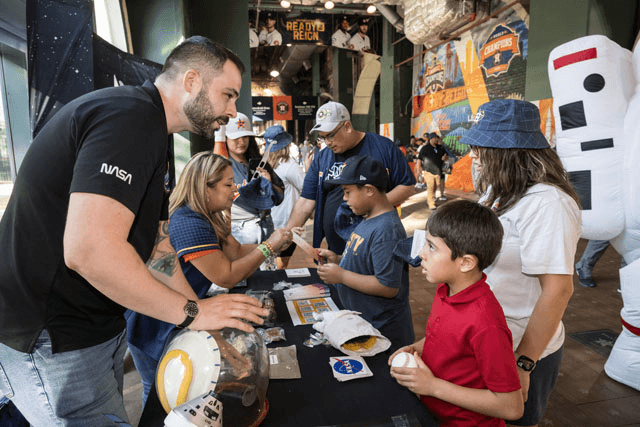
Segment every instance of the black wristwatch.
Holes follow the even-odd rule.
[[[523,370],[527,372],[531,372],[535,367],[536,366],[536,362],[526,356],[522,355],[520,355],[517,360],[517,366]]]
[[[184,307],[184,312],[186,316],[185,320],[180,324],[176,326],[179,328],[185,328],[191,324],[197,315],[199,311],[198,306],[196,302],[192,300],[188,300],[187,304]]]

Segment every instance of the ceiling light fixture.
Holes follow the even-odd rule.
[[[282,0],[280,3],[281,7],[285,8],[289,8],[291,5],[291,3],[290,2],[286,0]]]
[[[329,10],[334,8],[335,5],[333,1],[329,0],[324,3],[324,7]]]
[[[368,6],[366,10],[367,12],[367,13],[371,14],[375,13],[377,9],[375,5],[372,4]]]
[[[274,77],[274,78],[279,76],[280,75],[279,71],[275,70],[272,70],[270,73],[271,76]]]

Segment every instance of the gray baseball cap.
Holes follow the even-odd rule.
[[[343,104],[331,101],[320,106],[316,114],[316,124],[310,131],[332,132],[342,121],[350,120],[350,115],[347,109]]]

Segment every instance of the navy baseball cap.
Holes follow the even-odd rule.
[[[370,156],[362,155],[356,155],[345,160],[344,165],[339,175],[335,178],[326,180],[326,183],[344,185],[369,184],[386,191],[390,190],[390,180],[388,172],[382,163],[378,160]]]
[[[476,115],[475,124],[465,133],[459,142],[463,144],[484,147],[498,148],[541,149],[550,148],[549,143],[541,131],[539,109],[533,104],[526,101],[507,99],[501,99],[488,102],[480,106]]]

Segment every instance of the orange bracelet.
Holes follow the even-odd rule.
[[[268,241],[265,240],[262,244],[264,244],[271,253],[274,254],[275,252],[273,248],[268,242]]]

